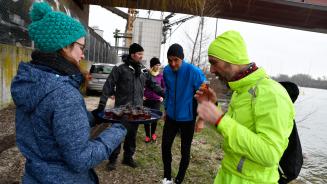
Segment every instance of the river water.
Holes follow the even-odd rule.
[[[300,175],[298,179],[300,183],[308,183],[327,184],[327,90],[308,88],[300,88],[300,94],[295,104],[296,114],[296,119],[304,156],[304,163]]]

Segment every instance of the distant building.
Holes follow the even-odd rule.
[[[163,24],[162,20],[149,19],[143,18],[136,18],[134,22],[133,29],[133,35],[132,42],[135,43],[133,42],[140,44],[144,49],[144,60],[145,60],[143,64],[147,67],[149,67],[149,62],[152,57],[156,57],[160,59],[160,54],[162,35],[162,28]]]

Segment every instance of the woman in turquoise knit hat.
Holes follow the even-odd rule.
[[[51,7],[46,3],[33,3],[30,14],[32,21],[28,28],[30,38],[34,41],[36,49],[32,54],[32,60],[26,63],[21,62],[16,75],[12,82],[11,89],[12,96],[16,107],[16,139],[18,147],[26,159],[25,170],[22,183],[91,183],[98,183],[98,178],[92,168],[107,158],[122,141],[127,132],[122,124],[114,124],[111,128],[104,131],[95,139],[90,139],[90,128],[94,123],[86,108],[83,97],[78,89],[84,80],[78,64],[84,57],[85,38],[86,32],[81,23],[61,12],[52,11]]]

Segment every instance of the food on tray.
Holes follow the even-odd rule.
[[[107,118],[115,120],[124,120],[133,121],[146,120],[151,119],[151,110],[148,108],[141,106],[134,106],[127,104],[129,105],[124,105],[117,108],[110,109],[106,109],[105,112],[106,119]]]

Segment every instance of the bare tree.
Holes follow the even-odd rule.
[[[190,35],[189,30],[184,31],[185,34],[187,39],[186,40],[186,45],[188,48],[192,53],[190,62],[195,65],[200,67],[204,67],[207,63],[207,48],[209,43],[209,39],[210,39],[209,35],[205,33],[204,26],[205,28],[205,19],[202,17],[201,17],[199,22],[195,38],[193,38],[195,37]]]

